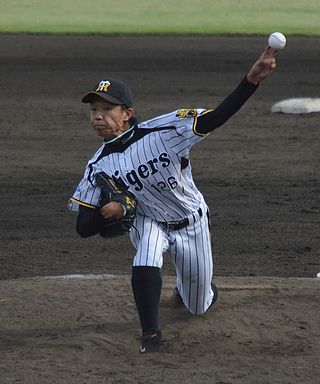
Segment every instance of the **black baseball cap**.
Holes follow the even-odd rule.
[[[127,108],[131,108],[133,105],[133,98],[132,93],[128,86],[124,83],[118,80],[113,79],[109,78],[104,80],[99,81],[95,86],[93,90],[90,91],[83,96],[81,100],[84,103],[91,103],[94,96],[95,95],[99,96],[113,104],[126,106]]]

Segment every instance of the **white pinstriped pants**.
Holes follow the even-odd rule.
[[[163,264],[163,253],[168,250],[172,257],[176,270],[177,288],[185,305],[192,314],[200,314],[205,313],[212,301],[213,297],[213,292],[211,288],[211,283],[213,275],[213,264],[209,226],[207,214],[205,213],[194,222],[179,230],[168,230],[156,221],[148,217],[137,215],[135,222],[135,226],[137,230],[133,229],[130,234],[131,240],[137,251],[133,261],[133,266],[148,266],[161,268]],[[206,212],[207,207],[204,207],[203,212]]]

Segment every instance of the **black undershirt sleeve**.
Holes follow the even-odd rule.
[[[80,205],[79,208],[79,213],[77,218],[76,229],[77,232],[80,236],[85,238],[91,236],[98,234],[106,220],[103,217],[100,213],[99,209],[94,209],[90,208]]]
[[[224,99],[218,106],[215,110],[211,111],[199,116],[197,120],[196,132],[202,134],[206,134],[221,126],[222,125],[239,110],[242,106],[255,91],[259,86],[247,81],[246,76],[240,83],[235,90]]]

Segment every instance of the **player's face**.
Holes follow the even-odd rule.
[[[129,121],[132,116],[133,110],[130,108],[127,109],[122,107],[121,105],[116,105],[112,104],[105,100],[99,97],[95,97],[91,104],[90,120],[92,126],[98,135],[102,137],[107,139],[111,139],[116,137],[121,134],[129,128]]]

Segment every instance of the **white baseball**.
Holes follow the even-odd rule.
[[[320,280],[320,272],[318,273],[317,274],[317,278],[319,278]]]
[[[285,47],[286,43],[286,38],[283,34],[279,32],[274,32],[276,33],[273,33],[269,36],[268,43],[271,48],[278,49],[282,49]]]

